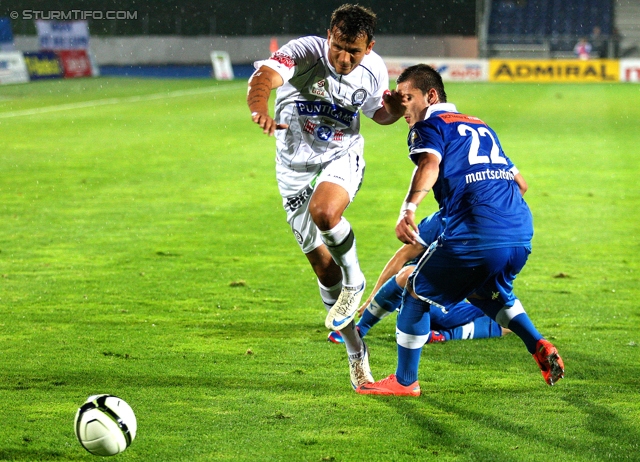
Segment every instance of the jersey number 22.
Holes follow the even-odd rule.
[[[485,127],[481,127],[476,130],[474,128],[464,124],[460,124],[458,127],[458,133],[462,136],[466,136],[470,135],[472,137],[471,144],[468,156],[469,163],[472,165],[482,163],[507,164],[507,160],[500,156],[498,145],[490,131]],[[480,143],[480,136],[488,136],[492,142],[490,156],[483,155],[479,155]]]

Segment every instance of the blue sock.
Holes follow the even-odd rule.
[[[374,298],[380,307],[387,311],[392,312],[400,306],[402,299],[404,288],[398,285],[395,276],[391,276],[380,288]]]
[[[375,325],[376,323],[380,321],[380,318],[377,318],[366,309],[365,310],[357,324],[358,329],[359,327],[361,337],[364,337],[368,333],[369,329]]]
[[[499,336],[501,336],[501,329],[498,323],[493,320],[487,316],[481,316],[472,321],[473,325],[473,335],[468,338],[478,339],[489,338]]]
[[[375,305],[366,308],[357,324],[359,328],[361,336],[365,336],[372,327],[384,317],[394,311],[401,303],[403,288],[398,285],[394,275],[383,284],[375,295],[371,305]],[[371,311],[370,307],[375,311],[378,311],[378,317]],[[380,310],[377,309],[379,306]]]
[[[513,318],[508,324],[508,328],[521,338],[525,344],[528,351],[534,355],[537,342],[544,337],[537,331],[537,330],[526,313],[521,313]]]
[[[480,316],[464,326],[459,326],[452,329],[438,330],[440,334],[444,335],[446,341],[453,340],[457,340],[480,339],[485,338],[498,337],[502,335],[502,330],[499,324],[487,316]]]
[[[418,379],[418,367],[422,349],[408,349],[399,345],[397,346],[398,354],[398,366],[395,374],[398,382],[404,386],[410,385]]]
[[[488,334],[487,338],[497,337],[501,337],[502,335],[502,328],[497,322],[492,319],[488,317],[484,317],[482,318],[477,318],[480,319],[487,319],[488,329],[487,336]]]
[[[403,296],[402,308],[397,320],[398,363],[396,371],[396,376],[399,383],[406,386],[416,381],[418,377],[418,369],[422,347],[426,341],[430,332],[430,305],[422,301],[413,298],[406,292]]]

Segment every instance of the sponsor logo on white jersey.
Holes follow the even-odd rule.
[[[303,128],[305,132],[313,134],[315,139],[322,142],[337,141],[342,141],[344,136],[344,132],[340,130],[335,130],[334,127],[324,124],[318,124],[314,123],[309,120],[306,120]]]
[[[311,89],[311,93],[320,96],[324,97],[327,96],[327,92],[325,87],[326,83],[324,79],[321,80],[312,85]]]
[[[348,126],[351,125],[352,121],[358,116],[358,112],[350,111],[344,108],[328,102],[320,101],[295,101],[296,107],[299,115],[304,116],[318,116],[327,117],[344,124]]]

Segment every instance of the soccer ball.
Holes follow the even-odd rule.
[[[135,438],[137,427],[136,417],[131,407],[123,400],[115,396],[107,394],[89,396],[87,400],[78,410],[75,417],[74,424],[76,437],[84,448],[92,454],[102,456],[111,456],[123,452]]]

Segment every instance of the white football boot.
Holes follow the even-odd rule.
[[[329,311],[325,320],[325,326],[329,329],[335,331],[339,331],[348,325],[354,318],[359,306],[367,282],[363,280],[363,283],[357,286],[344,286],[337,301]]]
[[[373,383],[374,381],[369,364],[369,353],[366,345],[363,341],[363,351],[355,355],[349,355],[350,376],[352,387],[355,389],[362,385],[369,383]]]

